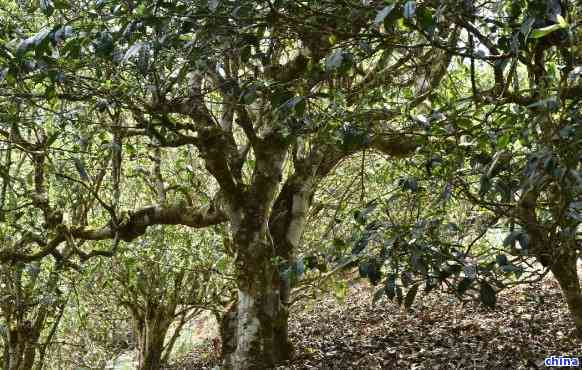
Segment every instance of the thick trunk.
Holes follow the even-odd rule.
[[[582,339],[582,293],[580,283],[577,272],[577,263],[576,244],[565,243],[561,245],[555,245],[551,248],[551,242],[543,232],[535,213],[537,201],[540,191],[535,189],[532,189],[521,196],[518,210],[530,240],[530,245],[536,256],[536,259],[544,266],[550,266],[550,269],[560,286],[575,324],[576,335]]]
[[[567,302],[568,307],[574,321],[577,336],[582,339],[582,292],[576,266],[577,260],[576,256],[565,255],[554,262],[551,267],[551,271],[559,283],[563,294]]]
[[[14,330],[11,330],[9,334],[9,339],[5,351],[5,356],[4,365],[7,370],[29,370],[33,368],[36,352],[36,342],[39,336],[34,334],[29,326],[25,325]]]
[[[221,354],[221,358],[223,359],[223,368],[227,369],[231,369],[233,366],[232,362],[234,353],[236,349],[237,337],[237,311],[238,307],[237,302],[233,302],[220,319]]]
[[[7,369],[12,370],[30,370],[33,368],[35,355],[35,349],[29,344],[18,344],[12,348],[8,348],[9,354],[8,364]]]
[[[155,318],[152,318],[143,322],[137,323],[136,327],[139,327],[138,336],[138,370],[159,370],[162,365],[162,357],[164,342],[169,326],[167,320]]]
[[[262,310],[269,313],[272,317],[271,322],[271,329],[265,328],[265,336],[271,336],[272,350],[272,354],[265,355],[268,358],[272,356],[273,360],[266,360],[276,364],[290,359],[293,351],[293,347],[288,337],[288,312],[285,305],[288,301],[289,286],[285,284],[279,287],[281,292],[278,296],[276,288],[272,294],[272,299],[266,300],[268,302]],[[221,356],[223,359],[223,368],[228,369],[235,368],[234,357],[238,342],[238,314],[239,310],[248,310],[248,307],[240,307],[236,301],[221,318],[220,327],[220,332],[222,347]],[[269,330],[273,333],[268,334]]]
[[[274,270],[274,266],[268,253],[260,253],[268,251],[267,246],[261,243],[254,248],[255,257],[252,262],[244,263],[248,267],[241,271],[239,278],[237,311],[236,344],[236,349],[232,357],[232,369],[268,369],[274,367],[275,361],[275,355],[273,338],[274,326],[278,305],[279,293],[272,284]]]
[[[273,322],[273,341],[275,362],[278,363],[290,360],[294,352],[294,348],[289,338],[288,328],[289,314],[288,307],[289,301],[290,287],[287,282],[277,277],[281,283],[279,286],[279,300],[275,312],[275,318]]]
[[[233,369],[267,369],[274,367],[273,327],[273,313],[268,311],[271,309],[269,294],[265,289],[257,289],[254,287],[247,286],[239,288],[238,318],[237,333],[237,348],[233,357]]]
[[[269,137],[255,142],[253,146],[256,159],[251,185],[244,191],[237,195],[231,194],[226,206],[230,222],[230,227],[236,258],[238,296],[236,314],[236,348],[230,357],[224,361],[225,368],[240,369],[266,369],[273,368],[275,363],[274,325],[280,309],[280,294],[277,282],[278,268],[276,248],[269,225],[269,221],[283,174],[283,165],[287,152],[287,145],[274,133]]]
[[[306,219],[311,203],[314,189],[313,182],[313,173],[305,175],[297,175],[288,181],[283,188],[280,195],[275,204],[270,224],[271,232],[275,245],[275,250],[278,260],[282,262],[282,269],[292,267],[295,263],[295,253],[305,228]],[[274,322],[274,336],[275,358],[277,363],[291,359],[294,350],[288,335],[289,305],[290,295],[292,288],[289,281],[276,274],[273,283],[279,291],[278,305]]]

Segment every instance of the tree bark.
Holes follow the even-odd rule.
[[[138,340],[138,370],[159,370],[162,365],[162,356],[165,338],[166,337],[170,322],[166,318],[160,317],[162,313],[160,311],[160,314],[156,313],[151,317],[146,318],[142,320],[136,320],[135,324]]]
[[[276,255],[280,262],[280,270],[295,265],[295,253],[304,230],[308,211],[311,205],[311,200],[313,193],[313,175],[309,176],[294,176],[285,184],[275,204],[273,214],[270,221],[270,227],[275,246]],[[276,317],[273,323],[273,333],[274,353],[276,364],[291,359],[294,349],[288,337],[289,301],[291,290],[290,282],[282,278],[279,273],[273,276],[273,285],[278,288],[279,296],[275,310]]]
[[[555,260],[551,267],[551,271],[557,280],[561,288],[563,294],[567,302],[568,307],[574,321],[576,336],[582,339],[582,291],[577,271],[577,259],[575,253],[573,254],[575,255],[565,254]]]
[[[255,366],[250,368],[267,368],[283,361],[290,359],[293,349],[292,345],[288,338],[288,311],[283,302],[288,302],[288,294],[291,288],[274,272],[273,277],[273,291],[266,295],[271,297],[263,301],[261,309],[253,308],[246,301],[242,306],[235,301],[222,317],[220,323],[220,334],[222,346],[221,354],[224,369],[245,368],[240,359],[235,360],[235,353],[239,347],[239,327],[245,328],[242,335],[248,335],[248,324],[239,326],[239,312],[260,311],[265,319],[270,321],[271,325],[261,325],[263,341],[267,343],[273,343],[268,347],[264,348],[266,353],[260,359]],[[257,312],[257,318],[260,322],[261,318]],[[239,300],[241,295],[239,290]],[[246,315],[249,322],[248,313]]]
[[[231,197],[227,207],[235,247],[238,275],[238,299],[236,317],[231,314],[225,316],[223,324],[223,366],[228,369],[261,369],[273,367],[276,363],[290,359],[293,349],[288,337],[288,308],[291,285],[279,275],[279,268],[293,265],[296,251],[304,230],[307,216],[318,182],[328,174],[341,159],[353,153],[344,151],[334,146],[325,144],[306,153],[295,153],[293,160],[295,173],[289,177],[277,195],[276,190],[282,179],[281,167],[286,155],[284,145],[266,140],[254,147],[257,157],[252,184],[238,200]],[[383,140],[377,137],[371,145],[384,153],[395,156],[406,156],[415,150],[417,143],[410,140]],[[236,350],[230,344],[229,335],[236,335]],[[236,330],[229,329],[236,320]]]
[[[230,370],[233,366],[232,361],[234,353],[236,349],[237,327],[237,312],[238,306],[236,301],[230,305],[225,313],[219,318],[220,326],[221,350],[221,357],[223,360],[223,367]]]
[[[294,158],[295,173],[286,181],[275,203],[273,212],[269,222],[270,229],[275,245],[276,256],[282,263],[282,269],[287,268],[297,263],[295,254],[306,226],[307,219],[313,200],[314,194],[320,181],[331,172],[340,160],[348,154],[343,152],[332,146],[325,146],[320,148],[315,148],[306,156],[302,158]],[[274,285],[278,287],[279,293],[279,308],[277,312],[277,317],[274,322],[274,335],[275,357],[277,364],[291,359],[294,349],[292,344],[288,337],[289,304],[292,286],[278,274],[275,277]]]
[[[33,331],[33,329],[28,321],[9,331],[8,336],[8,343],[6,343],[4,364],[4,368],[8,370],[29,370],[33,368],[36,355],[36,349],[39,335]]]
[[[523,226],[527,233],[530,239],[530,246],[537,260],[544,266],[550,266],[550,269],[561,287],[562,293],[567,302],[568,307],[574,321],[576,337],[582,338],[582,292],[577,270],[577,259],[576,246],[574,241],[556,245],[543,232],[544,228],[538,222],[535,211],[538,197],[540,193],[540,189],[533,189],[522,194],[519,204],[518,210]]]
[[[268,223],[282,177],[282,166],[286,156],[287,149],[284,144],[271,140],[266,140],[255,144],[256,163],[251,186],[237,198],[232,197],[228,205],[232,239],[236,253],[235,263],[236,267],[238,296],[236,314],[236,348],[225,364],[231,364],[232,369],[266,369],[274,367],[275,362],[274,337],[274,322],[280,307],[278,286],[274,284],[278,269],[275,259],[275,247]]]
[[[272,272],[270,292],[265,292],[264,304],[269,306],[262,309],[271,315],[271,328],[264,335],[269,337],[268,341],[272,347],[272,353],[268,354],[268,362],[279,363],[289,360],[293,354],[293,346],[289,338],[288,328],[289,312],[289,301],[291,289],[289,282],[281,277],[279,270],[292,266],[295,262],[295,252],[298,246],[305,227],[307,217],[317,183],[329,173],[342,157],[347,154],[330,147],[325,150],[315,149],[304,158],[294,158],[295,173],[288,178],[279,192],[269,217],[268,226],[270,241],[273,245],[271,249],[278,264],[274,265],[267,257],[264,262],[269,264],[268,270]],[[234,349],[228,344],[222,349],[225,360],[224,364],[228,363],[228,353]],[[222,327],[226,328],[238,319],[231,314],[224,319],[232,323],[224,322]],[[254,265],[258,266],[256,261],[243,262],[243,266]],[[240,332],[231,330],[228,335],[240,335]],[[231,343],[228,339],[223,336],[223,343]]]
[[[272,260],[273,255],[271,247],[266,241],[255,240],[239,249],[240,253],[237,257],[238,277],[238,297],[235,308],[231,308],[223,317],[221,332],[223,343],[223,353],[225,357],[223,363],[223,369],[266,369],[273,368],[275,364],[275,351],[273,339],[274,327],[273,323],[277,316],[277,311],[279,294],[272,282],[276,267]]]
[[[294,347],[289,338],[289,333],[288,329],[289,323],[289,297],[291,289],[290,285],[284,280],[277,277],[280,283],[279,288],[279,295],[277,305],[279,310],[275,310],[275,318],[273,322],[273,342],[275,363],[280,363],[291,359],[294,352]]]

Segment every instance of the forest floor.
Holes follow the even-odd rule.
[[[462,305],[449,295],[435,293],[424,296],[420,293],[411,311],[406,312],[393,303],[384,299],[372,306],[373,289],[363,281],[353,284],[343,302],[337,301],[331,294],[315,301],[296,305],[293,309],[290,321],[290,335],[296,349],[295,359],[277,369],[528,369],[545,368],[544,359],[550,356],[566,356],[582,358],[582,342],[572,339],[573,325],[558,286],[553,278],[547,277],[536,285],[515,287],[499,294],[496,309],[492,310],[473,303]],[[217,351],[208,346],[199,346],[181,361],[172,366],[171,370],[194,369],[210,369],[216,365]]]

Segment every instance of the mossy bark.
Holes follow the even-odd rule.
[[[150,312],[147,318],[134,319],[134,326],[138,340],[138,370],[159,370],[162,365],[162,356],[164,348],[164,343],[169,327],[170,322],[167,317],[162,317],[166,314],[163,312]]]
[[[568,306],[569,311],[574,321],[575,327],[575,332],[578,338],[582,339],[582,291],[576,265],[577,261],[575,254],[571,255],[565,255],[555,260],[551,267],[551,271],[558,282]]]
[[[4,368],[8,370],[29,370],[33,368],[34,364],[38,345],[39,334],[29,323],[25,322],[13,328],[7,333],[7,342],[4,351]]]

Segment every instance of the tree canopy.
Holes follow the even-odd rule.
[[[220,322],[223,367],[236,369],[269,368],[293,355],[288,337],[289,306],[325,288],[343,272],[356,270],[375,287],[375,302],[390,298],[410,310],[417,296],[441,287],[462,300],[473,298],[494,309],[498,290],[537,281],[550,270],[560,285],[573,320],[573,332],[582,336],[582,294],[576,264],[581,252],[582,192],[581,141],[582,58],[579,4],[569,1],[325,1],[265,0],[135,1],[0,0],[0,232],[1,326],[4,369],[43,369],[67,329],[85,333],[78,345],[94,348],[94,359],[74,366],[102,366],[108,346],[124,340],[97,338],[99,330],[80,323],[98,315],[98,301],[130,322],[116,325],[133,334],[141,369],[157,369],[169,360],[177,333],[190,318],[204,309],[215,313]]]

